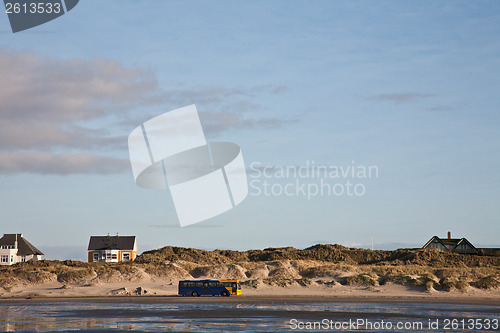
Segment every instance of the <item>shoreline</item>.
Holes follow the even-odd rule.
[[[114,303],[136,303],[151,304],[196,303],[272,303],[283,304],[292,303],[296,304],[301,303],[421,303],[456,304],[456,300],[460,300],[460,304],[479,305],[495,305],[500,307],[498,298],[492,297],[471,297],[463,298],[457,297],[423,296],[385,296],[381,295],[373,296],[362,295],[342,296],[326,295],[322,296],[314,295],[246,295],[231,296],[229,297],[211,296],[193,297],[173,295],[129,296],[80,296],[76,297],[68,296],[46,296],[18,297],[0,298],[0,305],[12,303],[56,303],[71,302]]]
[[[500,289],[482,290],[471,287],[464,291],[450,291],[436,290],[432,288],[427,291],[425,287],[405,286],[394,284],[379,286],[346,286],[338,284],[333,286],[320,285],[300,286],[296,285],[284,287],[259,284],[257,288],[242,286],[242,295],[226,297],[212,296],[191,297],[178,295],[178,281],[163,279],[141,279],[133,281],[119,281],[94,284],[65,284],[54,281],[42,284],[19,285],[8,292],[0,293],[0,304],[13,303],[83,302],[180,303],[250,303],[254,302],[269,303],[299,303],[372,302],[384,303],[393,302],[451,303],[474,304],[500,304]]]

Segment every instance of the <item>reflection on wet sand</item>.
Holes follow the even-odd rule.
[[[326,319],[338,321],[361,318],[368,318],[372,320],[405,321],[416,321],[425,322],[439,318],[498,318],[500,307],[492,304],[453,304],[425,302],[359,302],[284,303],[250,302],[210,303],[194,302],[174,303],[70,302],[0,303],[0,330],[5,332],[22,331],[28,332],[35,331],[45,332],[67,330],[81,330],[98,331],[102,330],[125,331],[183,331],[206,332],[226,331],[241,332],[265,332],[271,330],[275,332],[290,331],[290,319],[294,318],[305,321],[319,321]]]

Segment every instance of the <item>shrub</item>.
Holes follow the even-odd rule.
[[[82,281],[92,276],[94,272],[92,269],[81,269],[77,270],[69,270],[63,273],[60,273],[57,277],[57,281],[63,283],[77,283]]]
[[[466,281],[460,280],[456,282],[455,281],[455,286],[457,290],[464,291],[468,289],[470,285]]]
[[[415,286],[426,286],[426,287],[430,284],[431,286],[433,285],[434,281],[434,276],[430,274],[424,274],[419,277],[415,279],[412,280],[412,284]],[[431,284],[429,283],[433,283]]]
[[[485,290],[491,289],[495,289],[499,287],[500,285],[500,284],[493,276],[489,276],[484,278],[483,278],[476,282],[475,286],[481,289],[487,289]]]
[[[440,285],[442,289],[448,292],[450,292],[456,289],[456,285],[455,282],[447,278],[442,278],[439,282]]]
[[[373,286],[377,285],[377,281],[371,276],[367,274],[360,274],[358,275],[357,275],[346,277],[343,284],[345,285],[354,286],[354,285],[361,286]]]
[[[336,271],[334,266],[317,266],[315,267],[311,267],[301,271],[300,274],[304,277],[310,278],[329,277],[336,277],[339,273]]]
[[[316,280],[318,281],[314,281],[318,284],[328,286],[326,287],[331,287],[337,284],[338,283],[334,280],[328,281],[320,280]]]
[[[249,280],[243,281],[240,283],[243,287],[244,286],[256,289],[259,286],[260,282],[258,279],[252,279],[254,280]]]
[[[274,277],[272,277],[264,279],[263,282],[268,285],[273,286],[277,286],[284,287],[291,286],[296,283],[294,279],[287,278],[283,278],[276,276]]]
[[[294,280],[300,285],[306,287],[311,285],[312,284],[312,280],[308,278],[304,277],[302,278]]]

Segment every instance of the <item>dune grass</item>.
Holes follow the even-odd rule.
[[[18,285],[37,284],[52,281],[57,281],[64,284],[77,284],[139,279],[145,274],[156,277],[174,280],[204,277],[211,278],[239,278],[243,285],[252,288],[257,288],[263,284],[282,287],[320,285],[333,286],[339,283],[346,286],[375,287],[379,285],[394,284],[416,287],[429,290],[436,289],[448,291],[465,291],[471,287],[487,290],[500,288],[500,256],[469,256],[438,251],[420,250],[374,251],[360,249],[351,249],[336,245],[320,244],[303,250],[298,250],[290,247],[243,251],[216,250],[212,251],[171,247],[166,247],[159,250],[145,252],[134,262],[113,264],[107,263],[89,263],[69,260],[63,261],[44,261],[20,263],[10,266],[0,266],[0,287],[7,291]]]

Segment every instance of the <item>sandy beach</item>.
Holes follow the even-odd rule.
[[[272,286],[263,284],[256,288],[242,286],[242,295],[227,297],[182,297],[177,295],[178,281],[148,278],[142,280],[92,284],[65,284],[57,282],[50,282],[41,284],[17,286],[8,291],[0,292],[0,302],[16,300],[48,300],[52,301],[69,299],[74,300],[103,300],[112,301],[120,299],[136,300],[140,302],[150,302],[154,301],[169,302],[252,302],[256,300],[268,302],[287,301],[300,302],[305,301],[309,302],[333,300],[347,301],[351,299],[379,300],[440,300],[445,301],[460,300],[460,302],[480,302],[491,303],[500,302],[500,290],[486,290],[470,287],[464,291],[449,291],[427,290],[422,287],[414,287],[398,285],[368,286],[346,286],[338,284],[333,286],[318,285],[302,286],[295,285],[286,287]],[[143,291],[139,296],[138,289]]]
[[[127,263],[89,263],[77,261],[52,261],[28,262],[2,268],[0,275],[0,300],[28,299],[85,298],[105,298],[136,297],[142,299],[153,297],[174,297],[177,301],[185,298],[177,297],[179,280],[228,279],[241,281],[242,296],[231,296],[231,300],[252,297],[263,299],[275,299],[281,297],[301,298],[384,299],[408,299],[464,301],[471,300],[500,301],[499,258],[495,256],[471,256],[428,250],[375,251],[347,248],[337,245],[317,245],[304,250],[285,248],[254,250],[243,252],[219,250],[209,251],[197,249],[168,247],[143,253],[136,261]],[[221,297],[209,297],[214,300]]]
[[[256,287],[242,285],[242,295],[226,297],[216,296],[191,297],[177,295],[178,281],[143,275],[141,279],[73,284],[52,281],[47,283],[15,286],[0,295],[0,331],[41,331],[56,332],[62,330],[82,329],[147,332],[152,331],[229,332],[233,331],[256,332],[289,332],[296,325],[317,325],[328,322],[330,331],[341,331],[335,325],[356,323],[355,329],[366,329],[369,323],[384,323],[411,325],[422,325],[417,329],[408,331],[426,331],[429,323],[436,323],[440,330],[432,329],[436,332],[445,332],[446,318],[494,320],[500,316],[500,291],[479,289],[471,286],[463,291],[446,291],[394,284],[370,286],[327,285],[315,282],[307,286],[295,285],[280,287],[261,283]],[[393,332],[389,326],[381,331]]]
[[[296,294],[296,288],[272,289],[229,297],[185,297],[174,295],[112,296],[53,296],[44,296],[40,294],[36,296],[4,298],[0,299],[0,331],[44,331],[57,332],[64,329],[69,330],[81,329],[146,332],[153,331],[176,332],[182,331],[203,332],[288,332],[299,327],[308,332],[321,330],[344,331],[344,326],[354,330],[365,330],[371,327],[379,327],[379,331],[394,332],[393,328],[403,325],[411,332],[431,331],[438,332],[448,332],[451,318],[456,320],[489,322],[492,327],[497,327],[500,309],[498,296],[472,294],[462,297],[455,293],[411,293],[397,294],[397,290],[384,294],[380,292],[375,295],[356,291],[318,295],[320,290],[309,289],[309,293]],[[470,332],[483,332],[478,326],[468,327]]]

